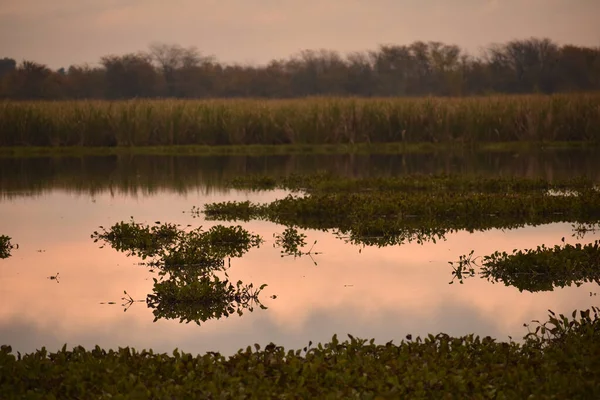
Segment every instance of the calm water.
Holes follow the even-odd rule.
[[[16,351],[28,352],[44,346],[54,351],[66,344],[112,348],[128,346],[171,352],[175,347],[196,354],[211,350],[230,354],[250,344],[274,342],[287,348],[300,348],[310,341],[328,341],[333,334],[375,338],[378,342],[399,341],[406,336],[443,332],[454,335],[473,333],[492,336],[502,340],[521,338],[528,331],[521,325],[534,319],[544,320],[549,309],[564,313],[593,306],[598,285],[591,284],[537,293],[520,292],[515,288],[477,278],[449,285],[452,270],[448,263],[473,249],[479,255],[560,243],[563,236],[570,244],[577,241],[568,222],[508,231],[460,232],[447,235],[446,241],[381,248],[351,246],[328,232],[304,231],[308,244],[317,240],[314,259],[281,257],[272,236],[285,228],[268,222],[239,223],[249,231],[261,235],[266,243],[233,261],[229,274],[233,281],[268,285],[260,296],[267,309],[198,324],[163,319],[153,322],[154,316],[144,302],[135,303],[124,312],[121,299],[124,289],[135,299],[143,300],[152,290],[152,274],[135,259],[92,241],[89,235],[101,225],[107,227],[133,216],[137,222],[170,222],[207,228],[217,223],[192,217],[188,210],[210,202],[232,200],[272,201],[285,195],[282,191],[251,193],[225,189],[224,181],[244,173],[283,174],[324,170],[354,176],[441,172],[516,175],[553,179],[585,174],[600,179],[600,158],[598,154],[571,151],[534,154],[499,153],[477,154],[389,156],[175,157],[120,157],[0,159],[0,234],[10,235],[19,246],[8,259],[0,260],[0,344],[11,344]],[[579,241],[587,243],[600,237],[592,232]],[[58,280],[48,279],[58,273]]]

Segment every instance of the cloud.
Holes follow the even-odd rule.
[[[156,351],[169,353],[176,347],[184,351],[198,354],[208,351],[218,351],[226,355],[231,355],[241,348],[258,343],[264,345],[272,342],[290,349],[300,349],[310,342],[328,342],[335,333],[343,341],[347,334],[366,339],[376,338],[377,343],[385,343],[391,340],[398,344],[409,333],[416,337],[439,333],[441,327],[447,334],[462,335],[474,332],[483,336],[502,336],[503,329],[495,322],[493,317],[482,313],[474,307],[448,299],[444,308],[431,314],[417,308],[411,311],[386,307],[376,314],[366,315],[344,306],[313,310],[300,329],[291,330],[276,322],[268,311],[259,310],[241,317],[233,316],[228,320],[214,321],[200,327],[193,324],[181,324],[177,321],[161,321],[154,323],[149,320],[140,320],[124,314],[115,308],[114,312],[121,314],[118,323],[98,325],[93,324],[43,325],[36,320],[17,316],[0,321],[0,336],[5,344],[13,346],[13,351],[31,352],[44,346],[51,351],[56,351],[66,344],[70,347],[81,345],[88,349],[98,345],[104,348],[133,347],[139,350],[151,348]]]

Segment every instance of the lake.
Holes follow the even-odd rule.
[[[15,351],[30,352],[45,346],[50,350],[75,346],[113,348],[130,346],[169,353],[175,348],[195,354],[213,350],[229,355],[249,345],[273,342],[286,348],[301,348],[312,342],[328,342],[334,334],[399,342],[408,334],[415,336],[443,332],[453,335],[475,334],[504,340],[521,338],[528,330],[522,326],[534,319],[545,320],[548,309],[564,313],[593,306],[598,285],[589,283],[535,294],[475,277],[460,284],[452,281],[451,263],[472,250],[478,255],[561,244],[563,236],[567,243],[588,243],[600,237],[595,231],[578,238],[571,223],[555,223],[510,230],[447,233],[445,240],[377,248],[351,245],[330,232],[302,230],[310,246],[315,240],[314,256],[282,257],[273,236],[286,228],[266,221],[239,222],[249,232],[261,235],[266,242],[239,258],[231,259],[230,280],[267,286],[260,295],[264,308],[198,324],[155,318],[144,301],[123,305],[124,290],[135,300],[144,300],[152,291],[154,274],[136,258],[93,242],[90,235],[99,228],[130,220],[152,224],[157,221],[208,228],[220,223],[195,217],[189,210],[214,202],[241,200],[269,202],[288,194],[282,190],[255,192],[228,189],[226,183],[234,177],[249,174],[281,175],[326,171],[345,176],[361,177],[444,173],[495,176],[539,177],[550,180],[583,175],[600,181],[600,153],[586,150],[549,150],[541,152],[431,153],[396,155],[355,155],[203,156],[133,156],[0,158],[0,235],[9,235],[18,246],[7,259],[0,260],[0,343],[10,344]]]

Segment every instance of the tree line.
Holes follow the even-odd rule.
[[[98,66],[79,65],[53,70],[42,64],[27,59],[20,62],[10,58],[0,59],[0,98],[11,99],[112,99],[173,97],[178,98],[262,97],[267,98],[284,98],[323,95],[348,96],[459,96],[501,93],[546,93],[600,90],[600,47],[593,48],[570,45],[560,45],[547,38],[532,38],[487,46],[478,56],[472,56],[458,46],[435,42],[418,41],[408,45],[381,45],[376,50],[343,54],[329,50],[306,50],[286,59],[274,60],[265,65],[256,66],[220,63],[213,57],[204,55],[194,47],[185,48],[178,45],[155,43],[146,51],[121,55],[108,55],[101,58]]]

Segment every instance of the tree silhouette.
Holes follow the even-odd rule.
[[[147,52],[103,56],[99,67],[73,66],[61,71],[52,71],[44,65],[24,60],[18,67],[14,59],[6,58],[0,59],[0,97],[17,99],[104,98],[112,99],[164,97],[193,98],[226,97],[249,97],[282,98],[322,95],[349,96],[460,96],[496,93],[521,93],[600,90],[600,48],[559,45],[546,38],[530,38],[491,45],[478,56],[469,55],[458,46],[444,43],[418,41],[407,45],[385,44],[374,50],[343,55],[335,51],[324,49],[302,51],[286,59],[275,60],[260,66],[220,63],[212,57],[205,56],[195,47],[185,48],[175,44],[152,43]]]

